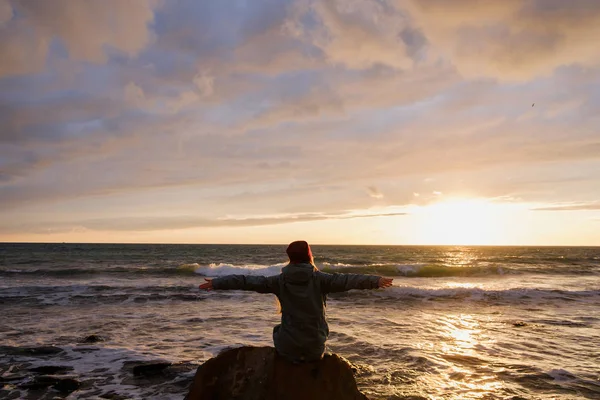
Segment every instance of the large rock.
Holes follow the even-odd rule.
[[[273,347],[242,347],[227,350],[202,364],[198,369],[186,400],[297,400],[338,400],[369,400],[357,388],[351,365],[344,359],[336,355],[326,355],[321,361],[301,364],[293,364],[278,356]]]

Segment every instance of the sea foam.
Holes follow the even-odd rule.
[[[271,276],[279,274],[281,270],[287,263],[282,263],[268,266],[255,264],[238,265],[221,263],[217,264],[213,263],[208,265],[203,266],[199,266],[193,271],[197,274],[205,276],[217,277],[236,274],[263,276]]]

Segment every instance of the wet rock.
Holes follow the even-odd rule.
[[[70,393],[76,390],[80,387],[81,383],[77,380],[71,377],[59,377],[47,375],[37,376],[30,382],[20,385],[20,387],[25,389],[36,390],[45,389],[51,387],[56,390],[62,393]]]
[[[23,374],[6,374],[1,376],[0,377],[0,384],[4,384],[10,382],[18,381],[23,379],[27,376]]]
[[[70,393],[78,389],[81,385],[81,384],[78,380],[71,378],[63,378],[65,379],[60,379],[58,382],[53,385],[53,388],[63,393]]]
[[[58,354],[64,352],[61,348],[54,346],[27,347],[26,347],[0,346],[0,354],[13,355],[21,355],[38,356],[53,355]]]
[[[45,389],[49,387],[58,382],[57,378],[49,376],[37,376],[31,381],[20,385],[21,388],[34,390]]]
[[[161,362],[159,363],[152,363],[148,364],[138,365],[133,368],[133,376],[150,376],[160,374],[168,367],[172,364],[168,362]]]
[[[52,375],[57,374],[62,374],[73,371],[73,367],[67,366],[38,366],[40,367],[31,368],[30,371],[36,373]]]
[[[82,343],[90,344],[95,343],[102,342],[106,341],[106,338],[102,336],[94,334],[93,334],[84,338],[81,342]]]
[[[515,327],[522,327],[527,326],[527,323],[526,323],[522,321],[517,321],[519,322],[514,322],[513,325]]]
[[[100,348],[94,347],[82,347],[78,348],[73,348],[72,351],[83,354],[95,352],[100,350]]]
[[[18,390],[12,390],[15,388],[7,387],[3,387],[5,388],[0,387],[0,399],[7,400],[22,399],[21,392]]]
[[[0,384],[6,385],[7,383],[19,381],[24,379],[28,377],[26,368],[30,365],[27,363],[23,364],[0,365]]]
[[[128,400],[131,398],[130,397],[123,395],[121,395],[113,391],[109,392],[108,392],[99,396],[101,399],[118,400]]]
[[[242,347],[227,350],[202,364],[198,369],[186,400],[206,400],[227,399],[250,400],[276,400],[280,399],[295,400],[305,399],[318,400],[367,400],[366,396],[358,390],[350,362],[337,355],[327,355],[320,361],[308,363],[293,364],[278,356],[273,347]]]
[[[126,371],[126,376],[121,383],[125,385],[143,386],[165,384],[172,384],[182,387],[189,387],[190,380],[189,373],[197,368],[197,364],[183,363],[172,363],[161,360],[155,361],[126,361],[123,366],[124,373]]]

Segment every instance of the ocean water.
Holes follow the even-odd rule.
[[[327,311],[331,333],[328,350],[343,355],[358,366],[357,378],[360,389],[372,399],[600,399],[600,248],[495,247],[312,246],[317,267],[328,272],[374,273],[394,277],[394,287],[385,290],[353,291],[329,296]],[[52,365],[71,367],[70,375],[82,382],[81,388],[66,398],[182,399],[196,366],[228,346],[253,345],[272,345],[271,332],[279,317],[274,296],[235,291],[200,292],[197,287],[205,278],[233,274],[276,275],[285,264],[285,245],[116,245],[66,244],[0,244],[0,378],[0,398],[38,398],[41,393],[26,389],[31,368]],[[162,360],[186,366],[176,375],[157,381],[131,377],[130,362]],[[49,355],[31,354],[21,350],[41,346],[56,346],[61,352]],[[82,339],[91,334],[103,336],[104,342],[82,344]]]

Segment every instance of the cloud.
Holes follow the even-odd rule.
[[[367,191],[370,197],[377,199],[380,199],[384,197],[384,195],[379,191],[377,187],[373,186],[369,186],[368,188],[367,186]]]
[[[116,0],[93,0],[73,2],[69,0],[41,1],[29,1],[10,2],[2,1],[0,5],[0,46],[2,57],[0,64],[0,76],[25,74],[42,71],[44,67],[53,40],[59,40],[71,59],[97,63],[105,63],[112,49],[130,56],[136,55],[152,41],[152,35],[149,26],[154,18],[154,10],[159,2],[152,0],[142,0],[133,2]],[[7,11],[11,4],[16,8],[11,15]]]
[[[209,74],[210,73],[206,71],[202,71],[197,73],[194,77],[193,81],[196,87],[200,92],[202,96],[206,97],[211,96],[214,92],[214,82],[215,78]]]
[[[399,0],[396,4],[409,10],[415,24],[423,33],[432,47],[438,50],[441,55],[448,57],[465,76],[474,77],[488,76],[507,80],[523,80],[542,75],[550,75],[557,67],[577,64],[584,66],[599,66],[600,55],[595,49],[600,32],[600,3],[594,0],[576,0],[572,1],[552,0],[511,0],[492,2],[469,0],[446,1],[442,0]]]
[[[600,210],[600,204],[596,203],[585,203],[581,204],[570,204],[549,206],[534,208],[531,210],[536,211],[593,211]]]
[[[59,221],[46,223],[17,223],[0,226],[0,232],[9,233],[28,233],[69,232],[75,230],[110,231],[153,231],[198,228],[231,227],[246,227],[285,224],[300,222],[331,220],[404,216],[407,213],[395,212],[388,213],[351,213],[331,214],[317,213],[260,217],[242,218],[221,218],[211,219],[190,215],[155,217],[130,217],[93,219],[70,222]]]
[[[0,118],[3,122],[3,128],[0,132],[0,143],[25,143],[33,141],[54,141],[71,136],[80,136],[89,128],[84,125],[92,121],[105,121],[117,117],[123,113],[122,103],[115,99],[105,98],[101,96],[77,95],[70,94],[47,101],[41,100],[33,100],[29,103],[5,104],[0,104]]]
[[[135,107],[147,113],[158,114],[162,113],[171,114],[176,113],[199,102],[202,96],[192,90],[184,90],[174,95],[159,97],[153,97],[147,96],[145,92],[140,86],[133,82],[129,82],[124,89],[124,97],[126,102]],[[203,87],[204,92],[208,90],[212,93],[212,88]]]
[[[298,22],[298,11],[294,12],[293,7],[281,13],[279,17],[269,21],[264,28],[255,34],[245,36],[240,44],[232,51],[232,55],[237,62],[225,65],[231,72],[240,73],[249,73],[274,76],[307,70],[312,70],[325,67],[325,62],[318,48],[308,40],[303,40],[303,33],[304,27]]]
[[[13,10],[9,0],[0,0],[0,28],[6,23],[12,19],[13,15]]]
[[[325,71],[320,78],[310,82],[306,86],[292,90],[284,90],[289,83],[284,82],[272,91],[273,105],[251,116],[250,120],[239,122],[242,130],[258,129],[276,126],[281,123],[300,122],[330,119],[344,120],[367,110],[391,107],[398,108],[430,99],[457,82],[457,76],[453,71],[443,67],[433,67],[425,66],[417,70],[399,71],[386,68],[375,68],[360,72]]]
[[[0,59],[0,77],[9,75],[30,74],[40,72],[43,70],[49,49],[49,38],[36,34],[26,22],[20,21],[13,22],[9,21],[0,26]]]
[[[390,12],[383,4],[378,2],[343,2],[331,0],[313,2],[310,7],[322,22],[323,31],[311,34],[312,42],[324,52],[329,62],[344,65],[352,69],[366,69],[376,65],[384,65],[400,69],[405,69],[411,67],[413,63],[407,52],[407,47],[402,39],[401,34],[406,24],[399,14]]]

